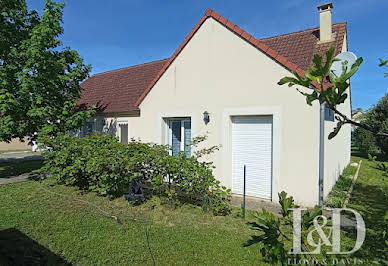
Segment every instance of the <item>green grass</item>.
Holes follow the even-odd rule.
[[[387,223],[384,221],[384,217],[388,209],[388,178],[383,170],[379,170],[378,164],[384,163],[388,167],[388,163],[384,162],[375,162],[369,161],[365,158],[354,157],[354,160],[363,160],[358,178],[351,195],[350,201],[347,207],[358,211],[364,219],[367,229],[365,241],[362,248],[356,254],[357,256],[373,260],[379,258],[388,261],[388,247],[383,238],[383,232],[388,229]],[[350,234],[350,236],[355,237]]]
[[[9,228],[15,228],[51,251],[53,256],[64,257],[67,262],[79,265],[117,265],[152,264],[152,258],[147,243],[145,229],[150,227],[149,236],[149,244],[157,265],[246,265],[261,264],[258,245],[247,247],[242,247],[254,232],[247,227],[246,222],[235,213],[227,217],[217,217],[210,214],[204,214],[200,208],[188,205],[177,208],[173,208],[167,205],[161,205],[158,199],[154,198],[143,205],[134,207],[130,205],[122,198],[111,201],[107,198],[97,196],[93,193],[83,193],[74,188],[60,185],[50,186],[48,180],[41,185],[33,180],[29,182],[0,186],[0,231]],[[121,219],[127,231],[123,231],[120,225],[95,207],[78,200],[86,200],[98,206],[105,211]],[[248,220],[252,219],[252,214],[248,213]],[[53,193],[58,193],[66,196],[64,197]],[[151,211],[153,204],[155,209]]]
[[[43,164],[43,160],[28,160],[30,161],[25,161],[5,162],[0,162],[0,178],[8,178],[30,172],[41,168]]]
[[[20,252],[20,247],[24,247],[42,264],[51,263],[55,264],[68,263],[80,265],[153,265],[153,256],[157,265],[264,265],[260,255],[260,245],[242,246],[256,233],[247,227],[246,222],[256,220],[249,211],[246,220],[241,219],[239,210],[235,209],[232,215],[217,217],[209,213],[203,213],[199,207],[185,205],[176,208],[161,204],[159,198],[154,198],[142,205],[134,207],[130,205],[122,198],[112,200],[98,196],[94,193],[85,193],[73,187],[54,185],[53,181],[47,180],[41,184],[35,181],[0,186],[0,265],[2,265],[1,258],[5,256],[11,257]],[[387,259],[388,251],[382,235],[386,227],[383,220],[388,204],[388,177],[384,177],[384,172],[378,169],[377,163],[363,159],[358,179],[353,191],[348,207],[360,212],[364,218],[367,228],[366,240],[361,249],[354,255],[365,260]],[[353,247],[355,237],[354,230],[345,231],[341,250],[349,250]],[[119,217],[126,229],[126,233],[117,221],[110,216]],[[353,157],[353,161],[358,161],[362,158]],[[147,227],[150,235],[147,242]]]
[[[352,184],[353,180],[353,178],[357,170],[357,167],[349,165],[345,168],[345,169],[325,201],[325,205],[329,207],[336,208],[342,208],[347,197],[347,194]],[[353,158],[351,162],[355,162],[359,163],[356,158]]]

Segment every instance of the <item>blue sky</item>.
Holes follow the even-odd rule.
[[[327,1],[295,0],[257,1],[201,0],[162,0],[112,0],[108,1],[96,0],[64,0],[66,6],[64,12],[64,33],[61,37],[63,44],[77,50],[83,57],[85,62],[92,65],[92,73],[96,73],[132,65],[169,57],[184,39],[204,13],[207,8],[212,8],[257,38],[261,38],[305,29],[318,26],[319,22],[318,12],[316,6]],[[334,0],[333,22],[348,21],[349,50],[365,59],[359,71],[352,80],[352,93],[353,109],[359,107],[366,109],[370,107],[388,92],[388,78],[384,78],[384,71],[388,71],[378,67],[378,57],[388,59],[388,48],[387,19],[388,1],[382,0]],[[28,7],[42,12],[44,5],[44,0],[27,0]]]

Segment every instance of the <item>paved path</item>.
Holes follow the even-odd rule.
[[[5,153],[1,153],[0,156],[0,163],[13,162],[25,161],[32,160],[38,160],[43,159],[42,155],[38,152],[7,152]],[[18,176],[16,176],[5,178],[0,178],[0,185],[15,183],[17,183],[27,181],[32,177],[31,173],[25,173]]]
[[[264,208],[269,211],[277,215],[279,214],[280,215],[281,208],[280,204],[266,200],[256,198],[252,197],[246,197],[246,209],[251,210],[261,211],[263,207]],[[233,194],[232,197],[232,206],[237,208],[241,208],[242,201],[242,197],[241,195]]]
[[[6,178],[0,178],[0,185],[10,184],[15,183],[24,182],[30,180],[31,175],[30,173],[27,173],[17,176]]]
[[[41,156],[40,152],[8,152],[4,153],[1,153],[0,156],[0,163],[5,162],[23,161],[30,160],[36,160],[43,159],[42,154]]]

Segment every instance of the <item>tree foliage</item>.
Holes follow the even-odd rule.
[[[363,128],[357,128],[353,134],[355,147],[358,147],[361,152],[368,154],[372,154],[380,151],[387,155],[388,155],[388,136],[383,136],[377,137],[371,134],[370,131],[367,131]],[[388,132],[388,93],[385,96],[381,98],[377,104],[370,109],[367,113],[363,115],[363,124],[367,124],[368,128],[372,128],[376,132]],[[379,67],[388,66],[388,60],[384,60],[380,58]],[[385,76],[388,77],[388,73],[385,73]]]
[[[362,128],[357,128],[353,134],[354,138],[355,145],[359,148],[361,152],[368,154],[368,153],[372,154],[380,151],[387,155],[388,153],[388,137],[377,137],[373,136],[370,132]],[[363,117],[363,123],[377,132],[388,132],[388,93],[382,98],[380,99],[378,103],[367,112]]]
[[[75,103],[80,97],[81,89],[80,84],[88,75],[91,67],[83,64],[83,60],[77,52],[67,47],[63,48],[59,36],[63,33],[62,22],[62,15],[64,4],[47,0],[45,6],[43,14],[41,18],[35,10],[29,11],[24,0],[2,0],[0,6],[0,141],[9,141],[13,138],[33,137],[35,132],[43,132],[54,135],[58,132],[70,130],[80,127],[86,118],[93,114],[93,110],[85,108],[81,112]]]
[[[307,104],[311,105],[315,101],[319,101],[320,105],[325,103],[326,107],[334,111],[336,115],[337,125],[329,135],[329,139],[330,139],[336,136],[344,124],[351,124],[365,129],[371,132],[377,136],[388,136],[388,133],[381,131],[366,124],[362,124],[355,121],[348,117],[337,109],[337,106],[345,102],[348,97],[349,80],[358,70],[363,61],[362,57],[358,58],[352,66],[348,66],[346,61],[342,63],[342,73],[339,77],[330,71],[333,62],[338,61],[335,57],[335,49],[332,45],[327,52],[326,50],[326,57],[324,61],[321,55],[315,54],[313,58],[313,65],[301,75],[294,71],[294,77],[284,77],[277,83],[280,85],[286,84],[290,87],[297,85],[312,89],[311,93],[307,93],[297,89],[306,99]]]

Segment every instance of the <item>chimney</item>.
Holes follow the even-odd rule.
[[[332,11],[333,5],[332,3],[328,3],[318,6],[318,7],[320,18],[320,38],[319,43],[321,43],[333,41],[332,34]]]

